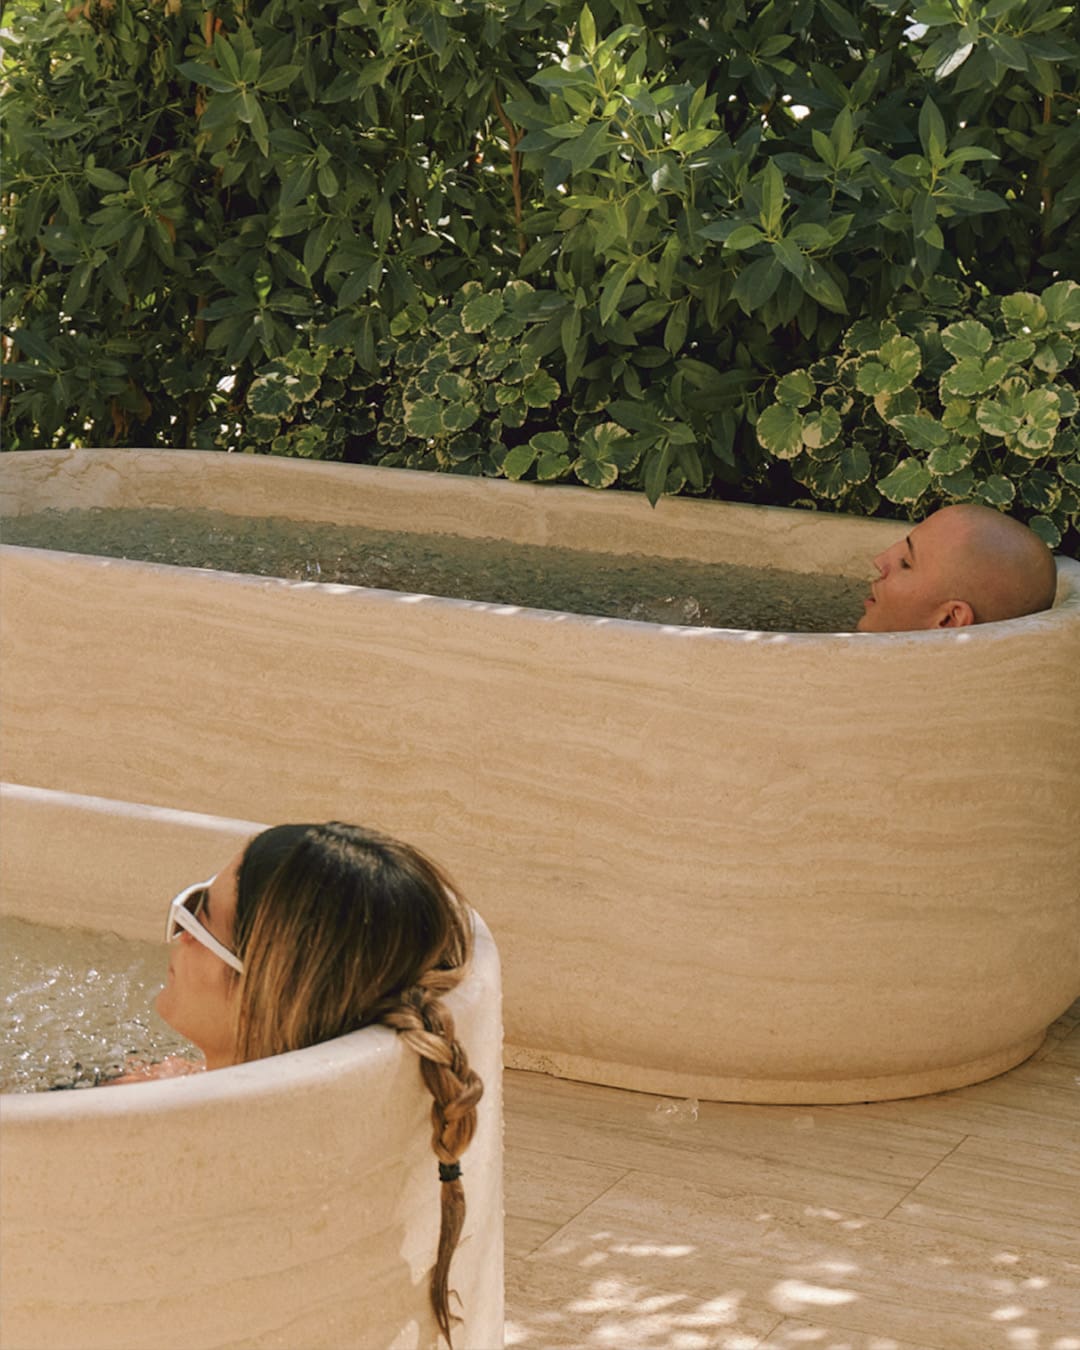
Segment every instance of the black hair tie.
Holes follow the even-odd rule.
[[[459,1163],[455,1162],[450,1165],[439,1161],[438,1168],[440,1182],[452,1182],[458,1180],[461,1175],[461,1168]]]

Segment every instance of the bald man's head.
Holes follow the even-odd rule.
[[[873,561],[880,575],[873,584],[858,631],[883,632],[960,626],[1013,618],[1047,609],[1053,604],[1056,587],[1056,568],[1050,549],[1026,525],[987,506],[965,504],[941,508]]]

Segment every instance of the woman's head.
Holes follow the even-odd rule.
[[[464,1216],[464,1196],[455,1166],[473,1136],[482,1085],[455,1036],[452,1017],[439,1000],[462,980],[471,950],[471,919],[446,877],[434,863],[408,845],[358,826],[336,823],[274,826],[257,836],[211,882],[181,894],[170,909],[169,934],[175,937],[167,982],[157,1001],[158,1013],[203,1050],[210,1069],[303,1048],[376,1022],[392,1027],[419,1056],[422,1075],[432,1097],[433,1148],[441,1166],[442,1223],[438,1258],[432,1277],[432,1300],[440,1327],[449,1340],[447,1271]]]
[[[424,977],[441,971],[438,992],[446,992],[459,981],[471,947],[470,921],[446,878],[433,863],[407,844],[349,825],[276,826],[253,839],[240,860],[233,934],[236,950],[245,964],[237,999],[237,1060],[250,1060],[314,1044],[376,1021]]]
[[[435,993],[445,993],[459,981],[472,944],[469,919],[445,875],[429,860],[409,845],[357,826],[336,823],[278,826],[260,833],[204,888],[190,888],[185,907],[189,915],[170,960],[168,981],[157,1002],[162,1016],[205,1051],[209,1068],[254,1059],[309,1046],[378,1020],[424,977]],[[199,938],[200,927],[237,958],[244,968],[239,974]]]

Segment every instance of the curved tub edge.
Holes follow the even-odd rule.
[[[532,1050],[514,1045],[504,1044],[504,1067],[667,1097],[747,1104],[798,1105],[841,1105],[894,1100],[954,1090],[993,1078],[1021,1064],[1037,1051],[1046,1039],[1046,1028],[996,1052],[960,1064],[907,1073],[877,1077],[834,1080],[730,1077],[691,1074],[630,1066],[578,1056]]]

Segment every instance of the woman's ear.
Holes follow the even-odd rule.
[[[938,627],[961,627],[973,625],[975,621],[974,613],[971,605],[967,601],[959,600],[950,600],[939,607],[933,626]]]

